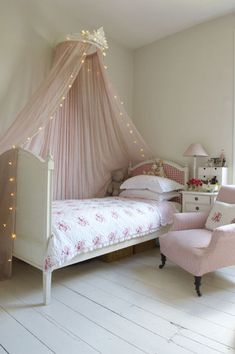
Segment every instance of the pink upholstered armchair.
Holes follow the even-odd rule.
[[[159,267],[161,270],[164,266],[167,258],[175,263],[187,271],[194,275],[195,279],[194,285],[198,296],[201,296],[200,288],[202,275],[223,267],[235,265],[235,224],[221,226],[212,231],[205,229],[205,225],[209,212],[194,212],[190,213],[183,213],[175,214],[173,225],[171,231],[159,237],[161,254],[161,260],[162,264]],[[231,204],[235,204],[235,185],[221,187],[217,200],[223,202]]]

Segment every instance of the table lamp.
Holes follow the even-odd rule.
[[[184,153],[183,156],[192,156],[194,157],[193,166],[193,178],[197,177],[196,176],[196,157],[201,156],[207,157],[208,155],[207,153],[204,149],[201,144],[197,143],[194,143],[190,145]]]

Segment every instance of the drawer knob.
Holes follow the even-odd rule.
[[[195,197],[195,201],[198,201],[198,197]]]
[[[198,211],[199,209],[198,205],[195,209]]]

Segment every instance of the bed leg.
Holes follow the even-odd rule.
[[[52,273],[50,272],[43,272],[43,303],[44,305],[48,305],[50,303],[51,299],[51,285]]]

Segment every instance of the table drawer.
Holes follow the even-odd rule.
[[[187,203],[186,202],[184,211],[187,212],[204,211],[209,211],[211,207],[211,205],[192,203]]]
[[[206,195],[199,195],[191,194],[193,195],[188,194],[190,195],[185,195],[184,197],[185,203],[195,203],[199,204],[210,205],[211,203],[211,201],[210,196]]]

